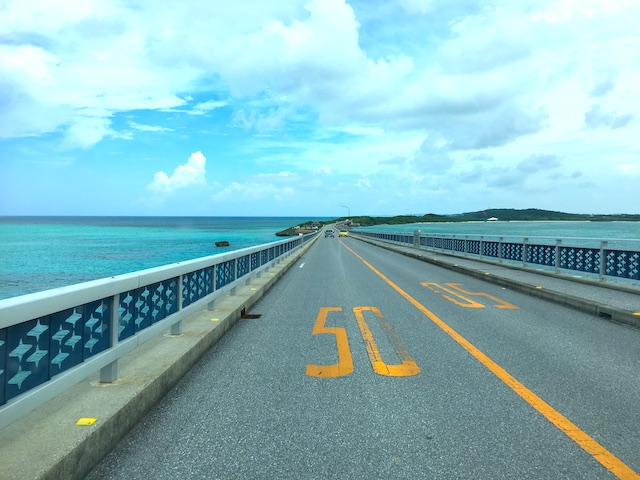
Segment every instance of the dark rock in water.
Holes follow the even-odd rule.
[[[229,242],[230,241],[218,241],[214,244],[218,247],[225,247],[230,245]]]

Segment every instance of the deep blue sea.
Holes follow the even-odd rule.
[[[276,217],[16,217],[0,217],[0,299],[8,298],[35,292],[207,256],[280,240],[276,232],[313,220],[324,220],[322,218]],[[228,240],[230,247],[215,247],[215,241]]]
[[[312,220],[327,220],[322,218],[276,217],[0,217],[0,299],[2,299],[197,258],[256,245],[277,241],[276,232]],[[640,249],[640,222],[466,222],[383,226],[371,227],[376,230],[411,232],[416,229],[432,234],[493,235],[512,237],[594,238],[614,241],[635,240],[630,248]],[[230,247],[217,248],[214,243],[220,240],[230,241]]]

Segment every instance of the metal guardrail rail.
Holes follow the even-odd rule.
[[[213,302],[225,293],[233,294],[237,286],[264,272],[312,238],[315,233],[193,260],[7,299],[0,301],[0,428],[99,370],[101,383],[116,381],[118,359],[161,332],[170,328],[173,335],[181,334],[183,319],[200,310],[213,307]]]
[[[639,248],[609,247],[614,241],[582,238],[516,237],[458,235],[432,235],[422,234],[417,230],[412,233],[395,233],[354,230],[357,234],[386,241],[458,255],[469,256],[486,260],[516,264],[526,267],[533,266],[560,272],[564,271],[577,272],[605,281],[609,279],[620,280],[632,283],[640,282],[640,240],[615,241],[617,243],[637,244]]]

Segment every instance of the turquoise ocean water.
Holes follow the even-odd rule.
[[[272,217],[0,217],[0,299],[16,296],[192,259],[279,240],[274,233],[310,220],[325,220],[321,218]],[[637,240],[628,244],[629,248],[640,249],[640,222],[467,222],[461,223],[415,224],[371,227],[375,231],[420,231],[432,234],[493,235],[512,237],[596,238],[614,241]],[[217,248],[213,243],[220,240],[228,240],[231,247]]]
[[[207,256],[279,240],[275,233],[310,220],[323,220],[321,218],[277,217],[49,217],[0,217],[0,299],[12,297],[49,289]],[[215,247],[215,241],[228,240],[230,247]]]

